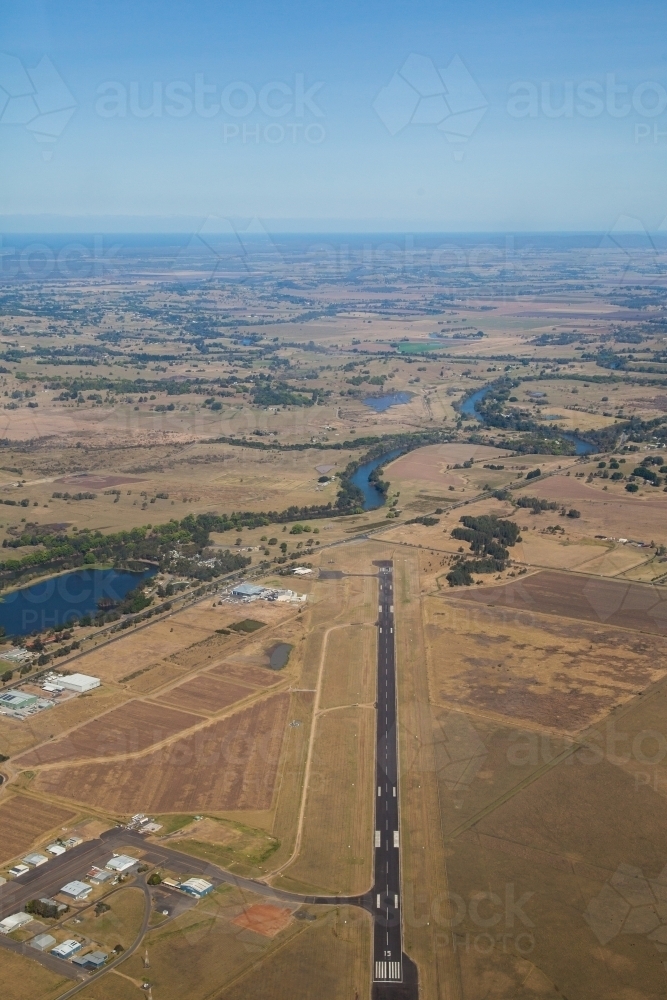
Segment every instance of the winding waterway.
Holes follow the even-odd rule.
[[[403,454],[404,449],[397,449],[361,465],[351,477],[351,482],[361,490],[364,496],[363,510],[372,510],[381,507],[385,502],[385,497],[369,480],[370,474],[379,467],[393,460]]]
[[[482,400],[492,387],[486,386],[469,396],[460,407],[460,413],[473,417],[482,423],[484,422],[479,412],[475,409],[475,405],[478,401]],[[598,449],[592,444],[583,440],[568,432],[562,432],[562,437],[567,440],[571,441],[575,447],[575,454],[580,455],[590,454]]]

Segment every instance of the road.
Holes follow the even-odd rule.
[[[373,992],[376,999],[418,996],[416,966],[403,954],[402,925],[400,831],[398,761],[396,674],[395,653],[393,563],[379,561],[377,707],[375,803],[374,880],[372,895],[372,910],[374,922],[373,959]]]

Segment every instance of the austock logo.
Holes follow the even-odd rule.
[[[387,85],[380,90],[373,104],[374,109],[392,137],[411,124],[432,126],[442,133],[448,142],[460,146],[470,138],[487,110],[488,102],[458,55],[444,68],[438,69],[429,57],[412,53]],[[463,154],[460,148],[455,151],[455,159],[461,159]]]
[[[620,934],[644,935],[653,943],[659,952],[667,953],[667,864],[656,878],[645,878],[640,868],[627,864],[620,864],[614,874],[603,886],[599,894],[590,901],[584,915],[584,919],[602,946],[606,945]]]
[[[18,57],[5,53],[0,53],[0,125],[21,125],[31,132],[37,141],[48,145],[42,152],[44,160],[52,157],[52,145],[64,130],[76,108],[76,102],[62,78],[45,54],[34,68],[26,68]]]

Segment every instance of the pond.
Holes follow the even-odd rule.
[[[413,394],[409,392],[397,392],[378,397],[368,397],[363,399],[363,403],[372,408],[379,413],[383,412],[393,406],[403,405],[410,402]]]
[[[274,646],[269,652],[269,662],[271,670],[280,670],[284,668],[288,662],[290,653],[293,647],[291,644],[281,642]]]
[[[0,624],[8,636],[23,636],[58,625],[72,623],[87,614],[94,614],[100,605],[111,607],[119,602],[143,580],[154,575],[157,571],[154,566],[142,572],[89,569],[70,572],[38,582],[29,587],[14,591],[0,597]]]
[[[351,478],[352,483],[360,489],[364,496],[363,510],[372,510],[381,507],[385,502],[385,497],[369,480],[370,474],[379,467],[393,460],[403,454],[402,448],[387,453],[381,457],[365,463],[358,468]]]
[[[491,390],[492,386],[487,386],[475,392],[463,402],[460,408],[460,412],[473,417],[483,423],[479,413],[475,408],[475,404],[482,399]],[[590,454],[597,451],[596,446],[575,436],[570,433],[563,432],[562,437],[572,442],[575,447],[575,454],[580,455]]]

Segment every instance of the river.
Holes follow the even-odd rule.
[[[115,604],[120,601],[143,580],[156,574],[156,569],[152,567],[142,572],[90,569],[73,571],[43,580],[28,587],[14,591],[0,597],[0,624],[8,636],[23,636],[58,625],[72,623],[87,614],[97,613],[99,601]]]
[[[403,454],[405,449],[395,449],[378,458],[361,465],[351,477],[351,482],[361,490],[364,496],[363,509],[368,511],[381,507],[385,502],[385,497],[369,480],[369,475],[377,468],[393,460]]]
[[[490,390],[492,386],[487,386],[477,391],[467,398],[460,408],[460,412],[473,417],[482,422],[480,415],[475,409],[475,404],[485,396]],[[596,447],[592,444],[579,438],[572,434],[567,432],[562,432],[562,437],[567,440],[571,441],[575,447],[575,454],[580,455],[590,454],[597,451]]]

